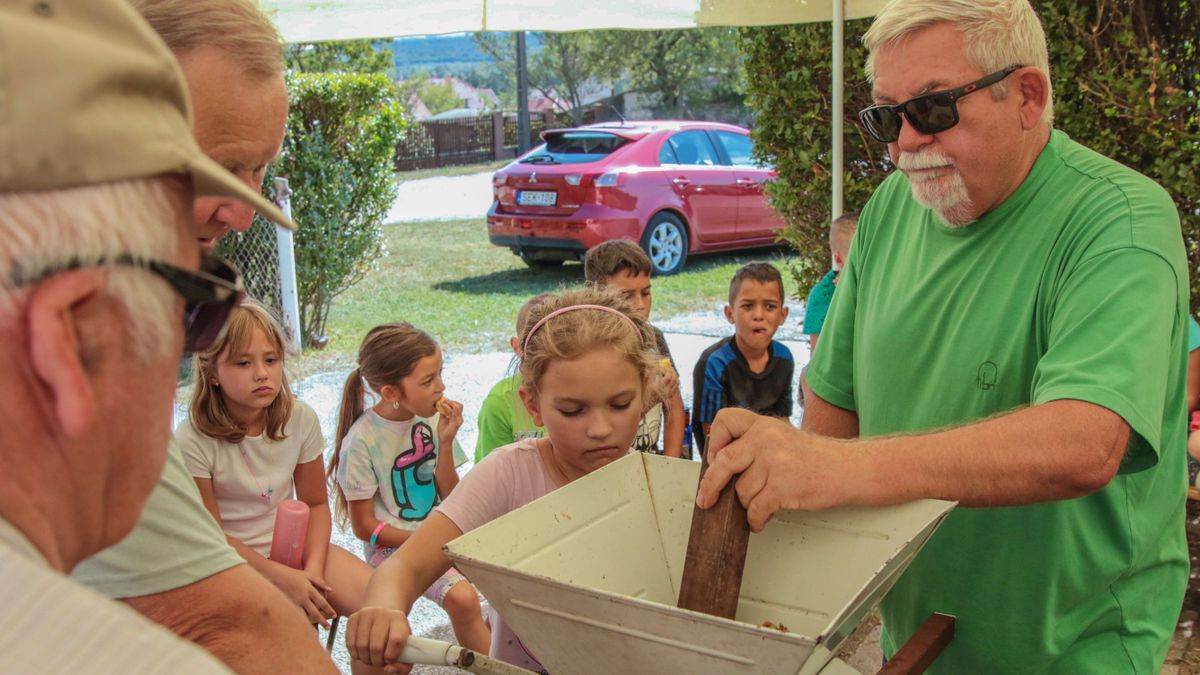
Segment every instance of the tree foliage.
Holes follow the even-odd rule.
[[[359,40],[348,40],[331,42],[290,44],[286,49],[286,66],[290,71],[313,73],[325,72],[358,73],[379,73],[390,74],[394,69],[392,52],[385,41]]]
[[[781,235],[800,255],[792,267],[801,298],[829,268],[828,225],[830,221],[832,84],[832,30],[829,24],[806,24],[740,30],[739,47],[745,57],[747,104],[756,113],[756,123],[751,132],[757,156],[776,169],[779,178],[765,187],[775,209],[787,223]],[[845,85],[843,158],[846,169],[844,181],[844,200],[847,210],[859,210],[891,167],[885,147],[870,140],[858,124],[855,112],[870,104],[870,89],[864,78],[865,53],[859,38],[869,25],[869,20],[846,23],[844,61]]]
[[[527,75],[530,88],[539,92],[563,113],[571,114],[576,124],[581,123],[583,86],[596,75],[596,65],[599,57],[592,34],[588,32],[554,33],[535,33],[540,48],[527,55]],[[481,50],[493,58],[500,69],[509,73],[514,84],[516,77],[516,33],[476,33],[475,38]]]
[[[276,175],[289,178],[293,215],[300,226],[294,239],[301,326],[307,347],[322,343],[328,314],[334,298],[361,280],[383,254],[382,223],[397,195],[392,172],[392,159],[406,124],[393,84],[384,75],[295,73],[288,75],[290,106],[288,127],[281,156],[269,169],[267,183]]]
[[[732,28],[715,27],[683,30],[619,31],[598,31],[594,33],[599,73],[613,81],[626,79],[631,90],[653,96],[658,100],[653,112],[656,117],[693,117],[693,111],[718,97],[732,95],[741,99],[742,60],[737,47],[737,32]]]
[[[1197,53],[1200,30],[1200,4],[1194,0],[1052,0],[1035,3],[1047,33],[1055,101],[1055,126],[1090,148],[1127,165],[1161,183],[1178,205],[1191,268],[1200,263],[1200,59]],[[753,134],[760,158],[776,166],[780,178],[767,188],[774,205],[788,224],[783,236],[800,253],[793,272],[803,293],[829,267],[827,233],[830,212],[831,30],[825,23],[740,30],[739,45],[746,58],[747,101],[758,117]],[[884,146],[868,139],[857,122],[856,112],[872,102],[864,73],[865,52],[860,42],[870,20],[847,22],[845,33],[844,193],[846,210],[859,210],[892,167]],[[1193,301],[1197,296],[1197,280],[1193,275]]]
[[[737,31],[729,28],[705,28],[701,29],[638,31],[603,30],[565,33],[536,33],[541,48],[528,57],[528,75],[531,88],[540,91],[548,98],[562,100],[566,105],[557,107],[573,115],[576,123],[582,122],[583,86],[590,81],[627,84],[627,90],[645,94],[654,99],[653,114],[659,117],[689,117],[713,101],[742,103],[742,60],[737,48]],[[481,48],[515,76],[515,37],[511,34],[481,34],[475,37]]]

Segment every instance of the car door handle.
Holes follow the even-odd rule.
[[[672,183],[677,186],[681,188],[685,188],[691,185],[691,181],[690,181],[684,177],[679,177],[672,179]]]
[[[750,187],[753,186],[761,186],[760,182],[754,179],[750,178],[738,178],[735,182],[739,185]]]

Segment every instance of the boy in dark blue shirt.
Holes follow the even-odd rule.
[[[778,270],[767,262],[753,262],[745,265],[736,272],[730,284],[729,303],[725,308],[725,316],[735,328],[735,334],[719,341],[702,352],[694,370],[694,392],[692,424],[694,442],[704,453],[710,426],[718,411],[726,407],[743,407],[760,414],[789,418],[793,407],[791,391],[795,361],[789,349],[772,338],[787,316],[783,280]]]

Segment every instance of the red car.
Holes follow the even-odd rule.
[[[752,155],[752,143],[745,128],[727,124],[683,121],[643,121],[599,124],[543,132],[544,143],[494,174],[494,200],[487,217],[489,238],[493,245],[506,247],[532,267],[557,265],[566,260],[581,260],[588,249],[606,240],[623,238],[639,242],[650,257],[656,275],[679,272],[690,254],[772,245],[783,222],[767,202],[762,185],[776,175],[771,169],[756,165]]]

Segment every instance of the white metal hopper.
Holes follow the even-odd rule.
[[[842,508],[819,512],[780,511],[763,532],[750,537],[736,621],[676,608],[700,467],[696,462],[634,453],[448,543],[447,553],[553,675],[599,673],[650,674],[811,674],[843,666],[829,663],[837,648],[892,585],[954,504],[934,499],[885,508]]]

